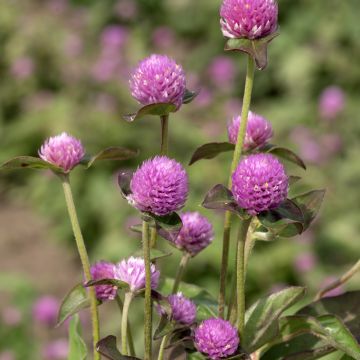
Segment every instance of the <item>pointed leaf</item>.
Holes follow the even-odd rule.
[[[197,148],[193,154],[191,159],[189,163],[189,165],[191,165],[200,160],[205,159],[211,159],[224,152],[232,151],[235,149],[235,145],[228,142],[216,143],[208,143],[201,146]]]
[[[90,301],[86,290],[82,284],[78,284],[72,289],[70,291],[63,300],[60,306],[57,322],[57,326],[59,326],[67,319],[81,310],[86,308],[90,306]]]
[[[289,176],[289,186],[291,186],[295,184],[296,183],[301,180],[301,177],[297,176]]]
[[[200,91],[200,90],[195,91],[191,91],[187,89],[186,90],[183,99],[183,104],[188,104],[190,103],[199,95]]]
[[[87,157],[86,157],[80,162],[83,164],[88,168],[89,168],[96,162],[102,160],[117,160],[115,161],[123,160],[127,160],[135,157],[138,156],[139,152],[138,150],[134,150],[121,147],[110,147],[101,151],[97,154],[93,156]]]
[[[149,115],[160,116],[164,116],[176,111],[177,110],[176,105],[169,103],[156,103],[158,104],[153,104],[147,105],[141,108],[137,111],[137,113],[126,115],[123,116],[123,119],[129,122],[133,122],[134,121],[145,117]]]
[[[71,320],[69,326],[69,349],[68,360],[86,360],[87,356],[87,348],[85,343],[81,336],[81,325],[78,314],[75,314]]]
[[[155,340],[157,340],[169,334],[175,329],[175,325],[170,321],[169,322],[168,316],[164,315],[162,315],[159,324],[156,329],[153,338]]]
[[[108,359],[111,360],[140,360],[139,358],[131,356],[127,356],[123,355],[118,351],[116,343],[116,337],[112,335],[110,335],[100,340],[97,344],[97,351]]]
[[[242,341],[242,346],[250,353],[255,351],[265,344],[273,339],[278,335],[279,329],[278,320],[282,313],[291,306],[303,297],[305,293],[305,288],[301,287],[290,287],[279,292],[272,294],[268,297],[258,300],[251,308],[246,311],[244,337]]]
[[[121,193],[123,197],[123,198],[127,199],[127,198],[131,193],[130,186],[131,180],[133,176],[133,172],[129,170],[123,170],[125,171],[121,171],[118,176],[118,184],[120,188]]]
[[[0,165],[0,170],[5,170],[28,169],[51,170],[52,170],[56,172],[63,172],[63,170],[62,169],[43,160],[37,157],[25,156],[18,156],[7,161]]]
[[[268,144],[262,149],[260,150],[270,153],[293,163],[306,170],[306,166],[303,160],[296,154],[291,150],[283,147],[281,147],[274,145]]]
[[[155,221],[156,227],[159,235],[166,239],[171,240],[175,239],[178,235],[182,227],[182,222],[180,216],[175,212],[171,213],[171,214],[163,216],[159,216],[154,214],[148,213],[144,213],[144,215]]]
[[[150,259],[152,262],[163,258],[171,256],[173,254],[170,252],[165,252],[161,250],[155,248],[151,248],[150,251]],[[138,257],[142,257],[143,255],[143,250],[137,250],[132,256]]]
[[[83,285],[86,287],[96,286],[99,285],[111,285],[116,288],[128,290],[129,288],[129,284],[123,281],[116,279],[111,279],[109,278],[107,279],[91,280]]]

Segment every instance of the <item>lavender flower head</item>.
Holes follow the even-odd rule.
[[[93,280],[110,279],[115,279],[115,274],[116,266],[109,262],[104,261],[100,261],[92,265],[90,269],[91,275]],[[110,300],[114,300],[116,296],[117,292],[117,287],[112,285],[96,285],[95,290],[97,299],[103,301]]]
[[[248,115],[248,120],[245,138],[243,148],[247,151],[262,147],[272,138],[273,134],[273,130],[270,122],[263,117],[257,114],[250,111]],[[236,116],[228,123],[227,127],[229,140],[231,143],[236,144],[241,120],[241,116]]]
[[[55,297],[49,296],[42,296],[34,303],[32,311],[33,317],[36,321],[44,325],[49,326],[54,326],[57,320],[58,312],[60,306],[59,302]]]
[[[193,256],[194,256],[209,245],[212,241],[214,236],[213,227],[206,217],[197,212],[186,212],[180,215],[183,225],[178,235],[174,241],[175,245],[181,249],[186,251]]]
[[[186,83],[184,71],[181,66],[177,64],[174,60],[164,55],[158,55],[154,54],[149,57],[141,61],[138,66],[131,75],[130,84],[132,95],[138,102],[144,105],[159,103],[171,103],[177,106],[177,110],[182,105],[183,99],[186,89]]]
[[[143,259],[138,257],[130,257],[129,259],[123,260],[116,265],[115,274],[115,278],[116,278],[129,284],[131,293],[145,288],[145,264]],[[160,272],[156,268],[154,264],[151,264],[151,288],[154,289],[158,286],[160,276]]]
[[[232,191],[236,201],[240,207],[246,209],[250,215],[256,215],[263,211],[278,207],[287,197],[288,189],[288,178],[285,172],[284,166],[272,154],[255,154],[244,158],[239,164],[232,176]]]
[[[187,298],[180,292],[179,293],[168,296],[168,300],[171,307],[172,313],[172,319],[177,322],[181,324],[190,325],[195,321],[196,315],[196,306],[194,302]]]
[[[320,115],[323,119],[328,120],[332,120],[336,118],[343,110],[345,106],[345,96],[343,90],[339,87],[335,86],[332,86],[325,88],[320,97],[319,104],[319,109]]]
[[[217,318],[211,318],[201,323],[199,327],[195,331],[195,345],[200,352],[206,354],[209,359],[216,360],[228,357],[236,352],[240,342],[237,329],[231,325],[231,323],[225,320]]]
[[[230,38],[246,38],[252,40],[265,37],[275,32],[278,26],[278,6],[276,0],[223,0],[220,11],[221,20],[220,21],[221,29],[224,36]]]
[[[79,164],[85,154],[85,151],[80,141],[64,132],[63,133],[54,137],[51,137],[45,141],[45,143],[40,147],[39,154],[40,158],[47,162],[59,167],[66,173],[72,170],[75,166]]]
[[[65,339],[59,339],[49,343],[43,348],[42,353],[43,359],[48,360],[63,360],[67,359],[69,350],[69,344],[67,340]]]
[[[186,200],[188,192],[188,177],[182,165],[175,161],[165,156],[157,156],[152,159],[147,160],[137,169],[132,178],[130,185],[130,189],[132,193],[128,198],[139,211],[150,212],[160,216],[163,216],[182,208]]]

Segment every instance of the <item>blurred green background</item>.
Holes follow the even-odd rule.
[[[137,222],[136,213],[121,197],[116,184],[116,173],[122,168],[134,168],[143,160],[156,154],[160,147],[160,121],[155,117],[129,124],[121,119],[121,115],[134,111],[139,107],[129,94],[128,81],[130,70],[144,57],[154,52],[168,54],[184,67],[189,89],[203,89],[197,99],[172,116],[170,122],[170,155],[186,165],[197,146],[210,141],[226,141],[226,122],[240,112],[246,61],[244,54],[223,52],[224,41],[219,28],[219,0],[27,0],[0,1],[0,163],[17,155],[35,155],[45,138],[66,131],[81,139],[89,153],[114,145],[141,149],[140,157],[132,161],[119,163],[102,163],[88,171],[79,168],[74,171],[72,179],[79,215],[92,260],[119,261],[140,247],[140,239],[127,228]],[[258,296],[287,285],[305,284],[311,297],[323,285],[349,268],[359,257],[360,161],[360,120],[359,109],[360,83],[359,0],[280,0],[280,36],[273,41],[269,49],[269,67],[263,72],[256,71],[252,110],[271,120],[275,133],[274,142],[298,151],[309,165],[306,172],[287,164],[289,174],[304,177],[293,192],[298,193],[314,188],[327,188],[327,194],[320,216],[312,228],[300,238],[279,240],[273,243],[258,243],[253,254],[247,284],[249,304]],[[71,287],[81,279],[79,263],[75,250],[60,184],[50,173],[24,171],[0,174],[0,360],[64,359],[64,355],[48,348],[55,341],[66,337],[66,329],[48,329],[32,319],[32,305],[40,295],[50,295],[60,300]],[[218,183],[226,183],[232,154],[224,154],[213,160],[200,162],[187,168],[192,186],[186,209],[200,211],[214,222],[216,237],[212,245],[190,263],[185,279],[204,287],[217,297],[221,247],[222,214],[215,214],[199,207],[206,191]],[[319,110],[319,97],[327,86],[337,86],[344,92],[344,104],[333,119],[324,119]],[[108,303],[102,310],[104,336],[118,331],[119,320],[109,320],[116,307]],[[173,277],[180,254],[173,250],[172,260],[161,260],[162,274]],[[359,275],[342,290],[359,288]],[[173,249],[162,241],[163,249]]]

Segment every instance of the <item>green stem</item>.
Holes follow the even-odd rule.
[[[166,347],[169,335],[170,334],[168,334],[164,336],[161,343],[159,351],[158,360],[163,360],[164,356],[165,347]]]
[[[180,262],[178,270],[176,276],[172,291],[172,293],[176,293],[178,291],[180,283],[182,279],[184,272],[185,269],[191,256],[189,253],[185,252],[184,252]]]
[[[149,225],[147,221],[143,221],[142,226],[142,233],[143,253],[145,265],[145,290],[144,313],[144,360],[151,360],[152,356],[152,310],[151,287],[151,270],[150,253],[149,230]]]
[[[91,280],[90,265],[89,259],[82,234],[78,219],[74,202],[68,174],[59,175],[61,179],[65,197],[67,208],[73,231],[78,251],[81,261],[83,269],[85,280],[87,282]],[[94,286],[88,288],[90,302],[90,306],[92,326],[93,344],[93,352],[94,360],[100,360],[100,354],[97,352],[96,347],[97,344],[100,339],[99,326],[99,322],[97,304],[97,300]]]
[[[169,126],[168,125],[169,115],[164,115],[160,117],[161,121],[161,149],[160,154],[163,155],[168,155],[168,130]]]
[[[133,296],[132,292],[127,292],[124,298],[124,302],[122,314],[121,330],[121,334],[122,354],[124,355],[128,355],[127,343],[128,327],[127,329],[128,323],[128,313],[129,309]]]
[[[157,232],[156,227],[152,227],[150,231],[150,244],[151,248],[154,248],[156,246],[157,238]]]
[[[241,339],[243,334],[244,329],[245,317],[245,255],[245,245],[248,229],[251,221],[251,217],[250,219],[241,221],[239,227],[238,237],[237,242],[237,263],[236,267],[237,281],[237,324],[240,337]]]
[[[245,138],[248,119],[248,115],[250,107],[253,86],[255,67],[255,63],[251,56],[248,56],[247,70],[243,100],[241,119],[237,140],[233,156],[228,183],[228,187],[231,188],[232,184],[232,175],[236,168],[240,159]],[[220,279],[220,289],[218,303],[219,301],[219,317],[224,318],[224,314],[226,294],[226,286],[228,262],[231,230],[232,215],[228,210],[225,214],[224,228],[223,233],[223,242],[222,257]]]

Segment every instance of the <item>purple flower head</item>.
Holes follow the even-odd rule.
[[[325,88],[320,97],[319,104],[319,109],[320,115],[323,119],[328,120],[332,120],[336,118],[344,109],[345,105],[345,95],[343,91],[340,87],[335,86],[332,86]]]
[[[278,26],[278,6],[276,0],[223,0],[220,11],[221,20],[220,21],[221,29],[224,36],[230,38],[246,38],[251,40],[265,37],[275,32]]]
[[[90,272],[93,280],[110,279],[115,279],[115,274],[116,266],[109,262],[104,261],[100,261],[91,266]],[[97,299],[103,301],[110,300],[114,300],[116,296],[117,292],[117,287],[112,285],[96,285],[95,290]]]
[[[64,172],[68,172],[74,168],[81,161],[85,154],[85,151],[80,141],[64,132],[63,133],[54,137],[51,137],[45,141],[45,143],[40,147],[39,154],[40,158],[47,162],[62,168]]]
[[[256,215],[263,211],[278,207],[287,197],[288,189],[288,178],[285,172],[284,166],[272,154],[255,154],[244,158],[239,164],[232,176],[232,192],[239,206],[247,210],[252,215]]]
[[[158,55],[154,54],[149,57],[141,61],[138,66],[131,75],[130,84],[132,95],[138,102],[144,105],[159,103],[173,103],[178,108],[182,105],[183,99],[186,89],[186,83],[184,71],[181,66],[177,64],[174,60],[164,55]]]
[[[111,26],[106,27],[103,31],[101,35],[101,42],[102,46],[106,48],[110,48],[116,50],[120,49],[125,43],[127,39],[128,35],[127,31],[124,27],[115,25],[111,25]]]
[[[217,87],[224,88],[228,88],[232,86],[235,76],[235,71],[236,73],[235,67],[233,61],[229,58],[225,56],[219,56],[214,59],[210,65],[208,70],[210,77],[212,81]]]
[[[186,200],[188,192],[188,177],[182,165],[175,161],[165,156],[157,156],[152,159],[146,160],[136,171],[131,179],[130,187],[132,194],[128,197],[130,202],[141,211],[153,213],[160,216],[163,216],[182,208]]]
[[[22,315],[20,311],[17,307],[13,306],[6,306],[2,311],[2,320],[5,325],[10,326],[16,326],[20,324],[22,320]]]
[[[273,134],[273,130],[271,124],[263,117],[257,114],[250,111],[248,115],[248,120],[245,138],[243,146],[246,151],[255,149],[263,146],[272,138]],[[229,141],[234,144],[236,144],[240,125],[241,121],[241,117],[237,116],[230,121],[227,126]]]
[[[30,57],[22,57],[15,60],[11,67],[11,71],[12,75],[21,80],[29,78],[33,73],[35,67],[33,61]]]
[[[54,297],[50,296],[43,296],[36,301],[33,306],[32,312],[34,320],[44,325],[49,326],[54,326],[56,323],[59,309],[60,305],[58,300]]]
[[[65,339],[59,339],[54,341],[47,344],[43,349],[42,354],[44,359],[47,360],[63,360],[67,359],[68,355],[69,347],[68,341]]]
[[[134,292],[145,288],[145,268],[144,259],[137,257],[130,257],[129,259],[123,260],[116,265],[116,271],[115,269],[116,278],[129,284],[131,292]],[[158,286],[159,281],[160,273],[156,268],[154,264],[151,264],[151,288],[154,289]]]
[[[316,260],[315,256],[311,253],[304,253],[299,255],[295,258],[295,260],[294,264],[295,270],[299,273],[305,273],[310,271],[314,268],[316,264]]]
[[[175,43],[175,35],[172,29],[166,26],[162,26],[157,28],[156,28],[152,34],[152,40],[156,47],[162,48],[166,48],[171,46],[171,45]]]
[[[183,225],[178,235],[174,241],[175,245],[181,249],[185,250],[193,256],[194,256],[209,245],[212,242],[214,234],[212,224],[203,216],[197,212],[186,212],[181,214],[181,218]]]
[[[205,354],[210,358],[208,359],[216,360],[228,357],[236,352],[240,342],[237,329],[231,325],[231,323],[225,320],[217,318],[212,318],[202,322],[199,327],[195,331],[195,345],[200,352]]]
[[[178,323],[188,325],[192,324],[195,320],[196,316],[196,306],[194,302],[187,298],[180,292],[179,293],[168,296],[168,300],[170,304],[172,312],[172,319]]]

